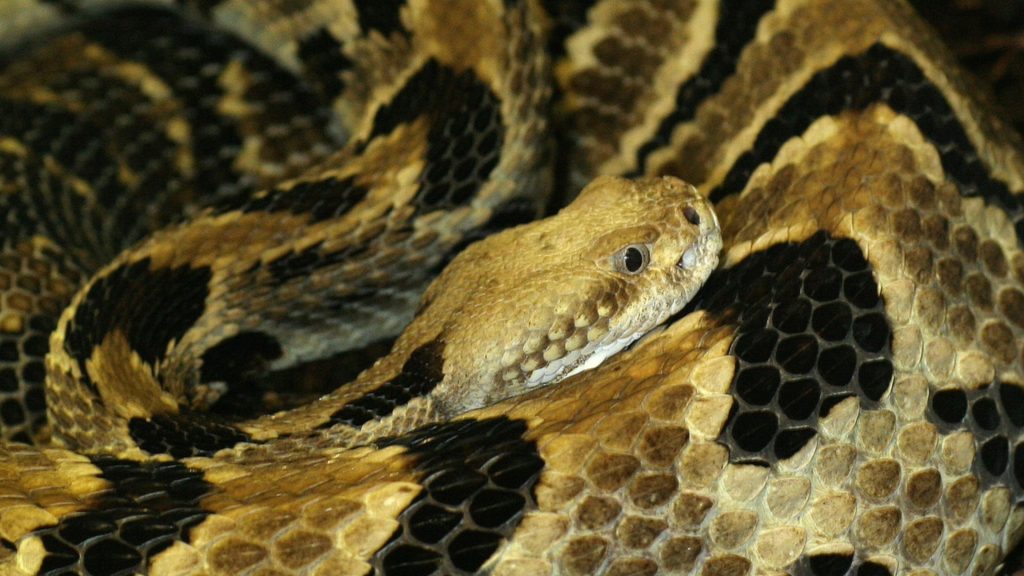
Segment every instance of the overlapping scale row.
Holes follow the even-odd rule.
[[[33,435],[42,430],[46,422],[43,384],[45,376],[44,358],[49,349],[49,336],[56,325],[56,319],[64,300],[69,297],[80,275],[61,255],[33,249],[26,243],[4,250],[0,257],[0,289],[3,293],[0,308],[0,438],[31,443]]]
[[[779,245],[750,256],[734,268],[714,275],[703,290],[707,298],[699,305],[713,313],[727,311],[734,315],[739,327],[731,350],[738,360],[732,388],[736,403],[721,439],[730,446],[734,460],[776,461],[791,457],[816,435],[818,417],[826,416],[831,408],[847,397],[858,396],[863,407],[874,407],[888,390],[892,375],[890,330],[870,267],[855,242],[821,233],[798,245]]]
[[[379,572],[391,575],[440,573],[451,574],[474,574],[506,538],[510,536],[525,512],[536,506],[533,488],[544,465],[533,443],[524,439],[525,423],[504,418],[468,420],[431,426],[398,438],[385,441],[380,445],[403,445],[417,458],[416,469],[423,473],[423,492],[399,517],[401,525],[392,538],[375,556],[374,565]]]
[[[38,574],[126,575],[140,573],[146,566],[146,561],[178,540],[189,542],[189,528],[202,522],[208,514],[198,504],[199,499],[212,488],[198,473],[177,462],[141,463],[104,457],[92,460],[101,471],[100,477],[112,483],[112,490],[100,493],[89,510],[64,516],[57,525],[40,530],[35,535],[41,540],[46,552]]]

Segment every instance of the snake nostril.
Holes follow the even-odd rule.
[[[696,226],[700,226],[701,219],[699,214],[696,209],[691,206],[686,206],[683,211],[686,218],[690,223]]]

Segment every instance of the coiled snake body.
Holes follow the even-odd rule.
[[[0,421],[0,574],[657,574],[992,574],[1024,534],[1024,277],[1021,147],[910,9],[897,0],[685,0],[550,2],[523,0],[207,0],[159,2],[5,0],[0,5]],[[296,379],[268,391],[266,374],[396,335],[393,351],[352,382],[327,373],[335,391],[297,406]],[[598,178],[555,217],[492,235],[533,218]],[[619,352],[666,319],[667,326]]]

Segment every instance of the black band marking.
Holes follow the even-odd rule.
[[[400,17],[400,9],[406,4],[406,0],[370,0],[356,3],[357,14],[361,32],[366,34],[373,30],[379,31],[383,36],[389,36],[393,33],[398,32],[405,33]]]
[[[39,574],[53,576],[70,573],[89,574],[93,576],[142,573],[146,569],[148,560],[177,541],[189,542],[189,529],[203,521],[208,514],[199,504],[201,498],[214,488],[204,480],[201,472],[194,471],[177,462],[143,463],[104,457],[93,460],[93,464],[100,468],[102,478],[113,484],[113,489],[102,493],[86,510],[73,513],[61,519],[57,525],[37,530],[34,534],[40,538],[46,551]]]
[[[891,576],[890,572],[884,565],[865,559],[863,555],[847,554],[836,552],[802,556],[792,567],[792,573],[796,576]]]
[[[942,92],[928,80],[918,66],[908,57],[881,44],[874,44],[861,55],[843,57],[830,67],[815,74],[805,87],[791,97],[775,116],[763,126],[752,148],[737,159],[720,186],[711,191],[710,198],[716,203],[727,196],[740,193],[755,169],[773,159],[784,142],[801,134],[819,117],[838,114],[846,110],[862,110],[875,103],[885,103],[895,111],[912,119],[924,135],[938,150],[944,170],[965,197],[981,196],[987,203],[1000,206],[1014,223],[1019,245],[1024,245],[1024,210],[1019,199],[1010,192],[1006,184],[991,177]]]
[[[315,270],[324,269],[348,261],[360,259],[368,255],[375,246],[369,239],[359,244],[350,245],[336,251],[330,252],[324,250],[321,243],[316,243],[297,252],[288,252],[267,263],[267,269],[272,276],[275,284],[280,285],[297,278],[305,278]],[[346,304],[356,303],[372,298],[376,293],[376,288],[356,287],[349,293],[341,297],[325,296],[325,300],[337,300],[336,304],[340,309]]]
[[[1002,572],[1004,573],[1008,572],[1007,567],[1019,567],[1024,565],[1024,542],[1019,543],[1008,551],[1006,556],[1003,560],[1003,568]]]
[[[803,558],[795,564],[797,574],[809,576],[845,576],[853,565],[854,557],[855,556],[837,553],[829,553],[801,557]]]
[[[369,191],[356,183],[354,176],[343,179],[333,179],[299,182],[286,189],[275,188],[255,197],[243,196],[234,196],[216,204],[214,214],[221,214],[236,210],[246,213],[267,212],[265,213],[287,212],[297,215],[309,215],[309,223],[316,223],[331,219],[343,214],[365,199]]]
[[[80,303],[67,330],[65,345],[67,352],[82,365],[108,334],[117,329],[122,333],[133,350],[137,352],[142,360],[152,365],[166,356],[168,343],[178,341],[203,313],[212,271],[205,267],[192,269],[188,266],[151,270],[149,257],[137,262],[121,266],[94,283]],[[96,390],[86,375],[86,384]]]
[[[413,399],[429,394],[444,378],[443,368],[445,344],[440,340],[435,340],[421,346],[412,352],[397,376],[364,396],[346,405],[332,414],[328,421],[318,427],[322,429],[342,424],[357,428],[372,420],[388,416],[397,408],[406,404]]]
[[[674,127],[693,119],[699,106],[709,97],[719,91],[724,81],[735,73],[736,66],[743,49],[753,39],[762,16],[774,9],[774,0],[724,0],[719,3],[719,17],[715,32],[715,42],[698,72],[678,89],[675,99],[675,106],[669,115],[662,119],[654,136],[637,150],[635,175],[643,174],[648,156],[654,151],[669,144]]]
[[[229,384],[248,380],[266,373],[269,362],[282,356],[283,351],[277,339],[263,332],[241,332],[216,344],[205,351],[201,359],[200,382],[225,382]]]
[[[739,325],[730,351],[738,360],[731,388],[736,403],[719,439],[730,447],[731,460],[767,464],[792,456],[815,436],[819,420],[839,401],[855,395],[863,408],[874,408],[890,387],[892,373],[891,332],[874,276],[858,245],[850,239],[834,239],[822,231],[798,244],[780,244],[751,255],[732,268],[714,272],[689,309],[704,309]]]
[[[168,454],[178,459],[194,456],[211,456],[219,450],[232,447],[241,442],[251,442],[251,438],[244,432],[201,412],[170,415],[158,415],[148,419],[132,418],[129,422],[129,433],[140,448],[152,454]]]
[[[344,54],[342,46],[327,29],[320,29],[299,42],[297,52],[298,57],[304,64],[305,74],[309,81],[318,87],[324,99],[333,99],[340,95],[344,89],[344,85],[341,74],[346,71],[352,69],[354,62]]]
[[[500,159],[504,132],[499,98],[469,70],[458,74],[434,60],[430,60],[411,78],[387,105],[381,107],[375,115],[373,129],[368,141],[378,136],[391,133],[397,126],[408,123],[424,115],[430,119],[430,129],[427,139],[427,166],[421,180],[421,187],[414,200],[419,212],[427,212],[438,209],[450,210],[469,202],[488,178]]]
[[[422,473],[425,490],[399,516],[400,525],[388,543],[375,554],[372,563],[378,574],[475,574],[505,539],[511,536],[525,513],[537,507],[534,489],[544,464],[533,441],[524,439],[527,428],[524,422],[499,417],[482,420],[464,420],[429,426],[400,437],[378,442],[379,447],[394,445],[405,446],[415,459],[415,469]]]
[[[274,337],[264,332],[246,331],[225,339],[205,351],[201,360],[199,383],[224,383],[228,388],[208,410],[232,421],[256,417],[269,412],[270,408],[266,394],[276,386],[270,383],[270,367],[273,361],[281,357],[283,353],[282,344]],[[282,391],[290,389],[294,382],[281,383]]]
[[[978,446],[978,456],[974,461],[974,472],[985,487],[1016,484],[1019,488],[1024,489],[1024,440],[1012,445],[1010,439],[1019,438],[1024,430],[1024,387],[1018,384],[1004,381],[997,376],[994,382],[985,387],[969,390],[958,388],[945,388],[931,393],[926,418],[945,433],[964,429],[969,430],[976,439]]]

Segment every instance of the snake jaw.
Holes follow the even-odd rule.
[[[625,349],[634,342],[646,334],[646,332],[631,334],[625,337],[619,338],[603,345],[598,344],[593,351],[574,367],[556,380],[553,383],[600,366],[604,361]]]

